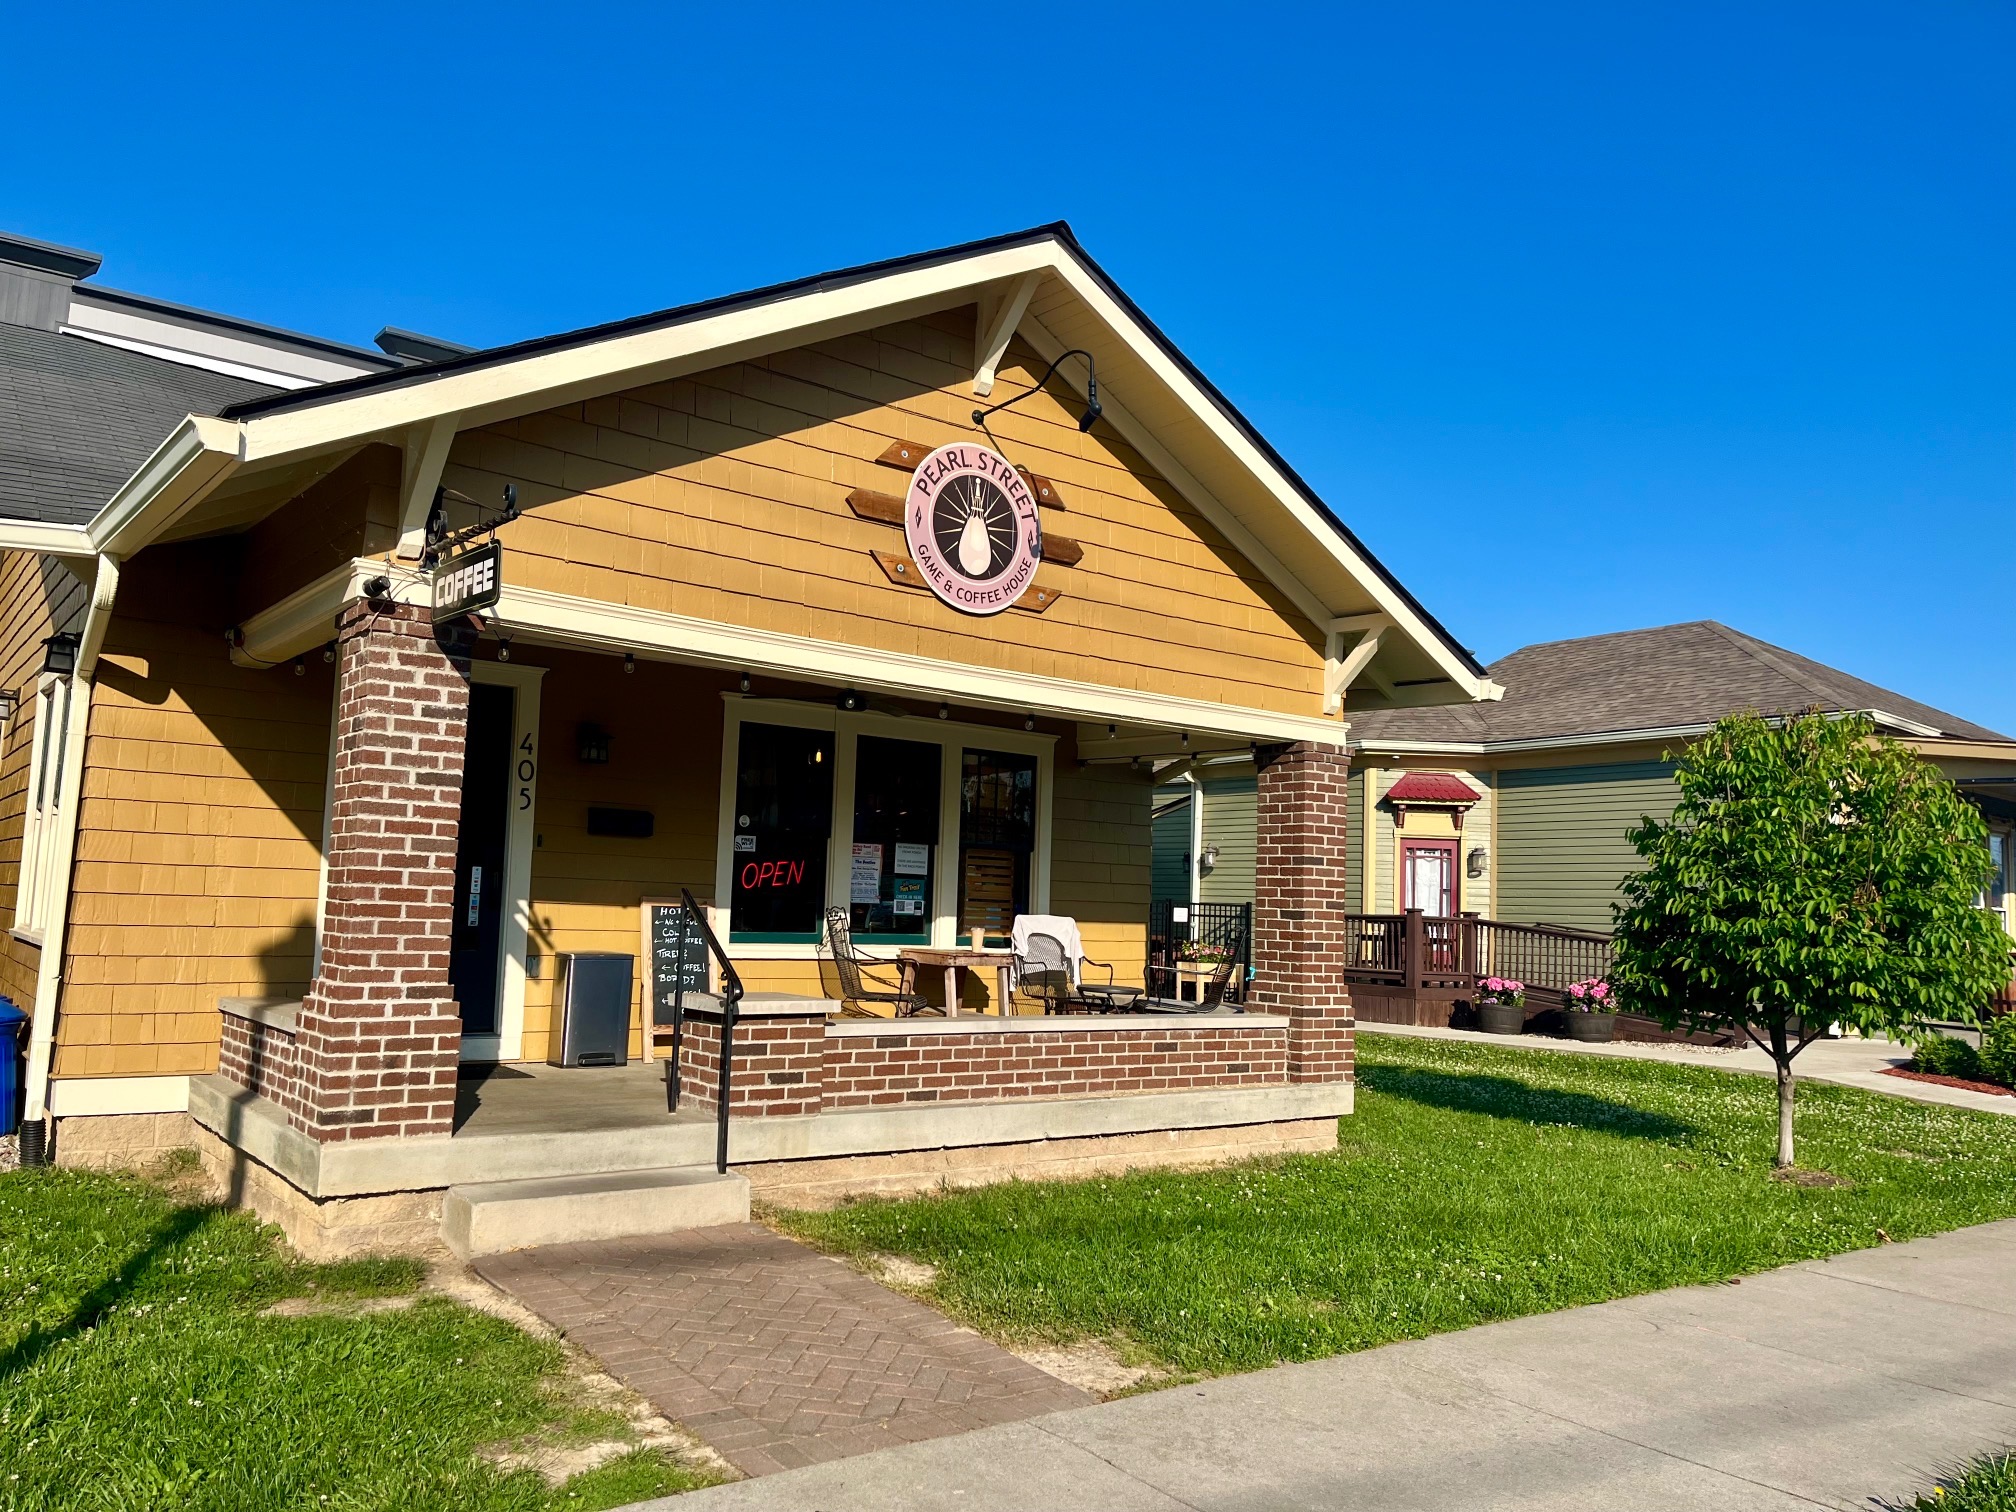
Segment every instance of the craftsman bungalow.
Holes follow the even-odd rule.
[[[145,447],[97,474],[55,463],[7,504],[0,686],[15,692],[0,759],[0,988],[31,1011],[26,1115],[60,1160],[191,1141],[247,1201],[318,1252],[447,1236],[462,1250],[746,1212],[749,1183],[800,1193],[1323,1145],[1351,1104],[1351,1007],[1336,970],[1347,817],[1346,709],[1489,699],[1496,687],[1058,225],[488,351],[387,332],[372,354],[93,290],[89,257],[18,241],[0,249],[0,348],[59,453],[77,414],[158,419]],[[843,1019],[823,923],[837,909],[868,954],[1004,939],[1018,914],[1066,915],[1122,984],[1144,973],[1155,765],[1216,754],[1250,755],[1257,798],[1253,982],[1244,1014],[1003,1018],[1000,988],[976,972],[949,990],[996,1014]],[[631,976],[627,1054],[676,1053],[686,1103],[671,1116],[646,1067],[554,1071],[562,961],[638,953],[651,899],[700,898],[743,984],[728,1179],[712,1165],[725,1009],[699,998],[678,1051],[654,1042],[649,971]],[[61,381],[75,401],[59,424],[31,402]]]

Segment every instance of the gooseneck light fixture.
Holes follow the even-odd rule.
[[[986,432],[986,421],[989,416],[1020,403],[1034,393],[1043,389],[1060,364],[1067,358],[1076,355],[1084,358],[1088,371],[1086,390],[1087,406],[1077,424],[1081,432],[1088,432],[1104,412],[1098,397],[1096,370],[1092,355],[1083,349],[1070,349],[1060,354],[1030,389],[1012,396],[990,407],[973,410],[972,422]]]

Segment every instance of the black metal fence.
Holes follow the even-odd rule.
[[[1243,1001],[1252,973],[1252,903],[1194,903],[1164,898],[1151,903],[1148,946],[1147,986],[1152,996],[1176,997],[1175,967],[1187,944],[1206,950],[1234,950],[1238,964],[1225,991],[1227,1001]]]

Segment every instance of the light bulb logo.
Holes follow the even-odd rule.
[[[1015,603],[1030,584],[1043,547],[1035,499],[1023,478],[1005,458],[983,446],[959,444],[938,448],[922,460],[914,473],[904,515],[905,533],[921,582],[952,608],[981,616],[997,613]]]

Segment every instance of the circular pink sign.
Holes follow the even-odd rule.
[[[971,615],[993,615],[1013,605],[1031,584],[1042,553],[1042,535],[1036,500],[1022,477],[1006,459],[987,447],[959,442],[935,449],[916,467],[905,503],[904,521],[907,544],[927,586],[947,605]]]

